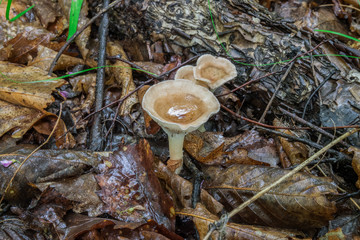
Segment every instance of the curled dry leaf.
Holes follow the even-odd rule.
[[[48,71],[53,60],[57,54],[57,52],[49,48],[40,45],[36,47],[38,53],[35,59],[28,64],[28,66],[32,66],[37,67],[44,70],[44,71]],[[84,64],[84,60],[66,55],[62,54],[59,59],[56,65],[55,66],[54,71],[59,70],[64,70],[68,69],[73,66],[81,64]]]
[[[335,196],[338,194],[336,185],[330,179],[303,173],[298,173],[272,189],[234,217],[233,220],[238,222],[265,226],[304,229],[320,227],[326,225],[329,220],[332,219],[337,210],[334,202],[329,200],[328,196]],[[261,166],[233,165],[225,169],[213,166],[204,171],[211,178],[206,184],[206,189],[210,190],[214,197],[224,205],[227,211],[231,211],[260,191],[266,186],[288,173],[290,171],[282,169]]]
[[[43,112],[48,105],[54,101],[54,98],[50,95],[56,88],[61,86],[67,82],[61,79],[43,82],[39,82],[35,84],[27,83],[21,83],[31,81],[51,79],[52,77],[47,75],[47,72],[38,68],[30,66],[26,67],[21,65],[4,62],[0,62],[0,72],[6,76],[6,78],[1,77],[0,82],[0,99],[14,104],[36,109]]]
[[[135,89],[135,85],[133,81],[132,70],[129,65],[118,60],[113,66],[117,66],[110,69],[114,75],[117,82],[122,88],[122,93],[121,97],[127,96],[126,95]],[[138,100],[137,93],[134,93],[123,102],[120,109],[119,115],[123,116],[124,115],[128,115],[131,111],[133,105],[139,102]],[[111,56],[121,55],[122,59],[128,60],[125,52],[118,42],[109,42],[107,45],[107,53]]]
[[[38,110],[17,105],[16,105],[0,100],[0,137],[9,131],[12,131],[10,135],[14,138],[20,138],[40,119],[46,114]]]
[[[290,161],[293,165],[299,164],[306,160],[308,157],[308,150],[305,144],[298,142],[294,142],[288,141],[288,139],[282,137],[278,137],[279,140]],[[294,135],[290,130],[282,129],[276,129],[279,131],[290,135]],[[274,119],[274,126],[284,126],[279,119]]]
[[[171,171],[166,165],[159,161],[157,168],[157,174],[160,179],[164,179],[168,186],[172,189],[176,196],[180,201],[183,206],[190,208],[192,204],[191,205],[191,200],[193,185],[188,181]],[[212,214],[217,214],[223,209],[223,205],[217,201],[206,191],[202,189],[200,195],[200,200]]]
[[[162,188],[159,181],[152,170],[153,157],[150,146],[146,140],[142,140],[137,144],[129,145],[109,156],[103,163],[98,166],[101,173],[96,176],[97,181],[101,188],[98,194],[104,203],[104,210],[115,218],[128,221],[137,222],[142,222],[146,219],[154,219],[157,223],[162,224],[169,229],[173,229],[175,216],[172,201]]]
[[[225,239],[230,240],[234,240],[241,239],[245,240],[249,239],[254,240],[259,240],[266,239],[271,240],[284,239],[282,240],[291,239],[295,240],[298,239],[304,239],[304,234],[300,232],[282,229],[278,229],[266,227],[255,226],[235,224],[229,222],[225,228]],[[193,220],[198,231],[200,239],[204,239],[209,229],[209,225],[220,219],[215,215],[211,214],[203,205],[199,203],[195,209],[190,208],[186,208],[182,210],[178,213],[179,215],[190,216]],[[216,231],[212,233],[212,239],[218,239],[219,233]]]

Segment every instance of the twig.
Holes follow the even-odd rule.
[[[106,61],[106,49],[108,30],[109,20],[108,13],[104,13],[100,26],[99,31],[99,37],[100,41],[99,45],[98,62],[98,67],[104,66]],[[91,128],[90,137],[90,144],[89,148],[94,151],[98,151],[103,150],[103,143],[101,125],[102,116],[101,112],[93,118],[93,123]],[[96,111],[102,108],[103,104],[104,93],[105,81],[105,70],[106,69],[102,68],[97,69],[96,84],[95,109]],[[108,7],[109,3],[109,0],[104,0],[104,8]]]
[[[261,123],[264,119],[267,113],[267,112],[272,104],[272,103],[281,87],[282,83],[286,78],[290,72],[294,64],[294,62],[292,62],[281,79],[276,87],[275,91],[274,92],[265,109],[261,117],[258,122]]]
[[[23,161],[15,171],[12,177],[6,187],[0,200],[0,206],[5,197],[5,196],[11,185],[18,172],[19,172],[21,168],[28,159],[43,146],[48,142],[54,133],[56,128],[57,128],[58,124],[60,121],[61,116],[62,112],[62,103],[60,103],[60,109],[58,117],[54,127],[45,142],[44,142],[30,153]]]
[[[299,117],[295,114],[291,113],[280,107],[279,110],[283,113],[289,116],[294,119],[294,120],[306,125],[318,132],[333,139],[334,136],[333,135],[329,133],[317,126],[307,121],[302,118]],[[348,148],[352,146],[347,143],[342,141],[339,143]]]
[[[327,77],[327,78],[322,81],[320,85],[316,88],[312,94],[311,94],[306,103],[302,114],[302,118],[304,119],[306,112],[307,107],[310,102],[312,98],[320,89],[330,78],[331,80],[331,78],[335,73],[335,71],[332,71]]]
[[[257,121],[244,117],[236,113],[225,106],[221,104],[221,108],[222,108],[236,117],[253,124],[267,128],[274,129],[278,129],[297,130],[308,130],[312,128],[308,127],[286,127],[274,126],[257,122]],[[359,128],[360,126],[360,125],[347,125],[349,126],[344,126],[326,127],[319,127],[322,129],[334,129],[353,128]]]
[[[300,164],[295,168],[282,177],[266,187],[251,198],[248,200],[244,202],[239,206],[231,211],[228,215],[225,215],[228,219],[235,215],[244,209],[269,191],[274,187],[278,186],[278,185],[298,172],[304,167],[311,162],[320,156],[328,150],[339,142],[348,137],[354,133],[360,130],[359,128],[355,128],[339,137],[330,143],[312,156]],[[210,229],[204,239],[205,240],[209,239],[209,238],[214,230]],[[227,224],[227,221],[224,221],[223,224]],[[220,222],[223,217],[221,217],[221,218],[218,222]],[[215,224],[216,225],[216,221]]]
[[[257,128],[261,129],[265,131],[276,135],[290,139],[297,142],[301,142],[317,149],[322,149],[323,147],[323,146],[310,140],[301,138],[294,136],[278,131],[258,126]],[[328,152],[331,153],[335,154],[349,161],[353,160],[347,155],[343,153],[333,149],[329,149]]]
[[[53,61],[49,69],[48,75],[51,75],[55,66],[61,55],[74,39],[78,36],[89,26],[99,17],[104,13],[111,9],[113,7],[117,4],[123,1],[121,0],[117,0],[113,2],[108,6],[99,11],[93,18],[77,31],[61,48],[53,60]],[[85,57],[87,56],[82,56]]]

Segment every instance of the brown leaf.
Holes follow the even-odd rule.
[[[114,75],[117,82],[122,88],[122,97],[126,96],[127,94],[135,89],[135,85],[133,81],[132,72],[129,65],[118,60],[114,65],[119,67],[114,67],[110,69]],[[127,115],[131,112],[133,105],[139,102],[138,100],[137,93],[134,93],[123,102],[121,106],[119,114],[120,116]],[[107,50],[109,55],[113,56],[121,54],[122,58],[128,60],[125,53],[123,49],[117,42],[115,43],[110,41],[107,45]]]
[[[44,28],[47,28],[48,24],[51,23],[55,22],[56,18],[61,16],[61,13],[60,13],[56,3],[51,1],[45,0],[33,0],[31,1],[34,6],[34,10],[41,23]]]
[[[336,185],[328,178],[317,177],[304,173],[297,173],[292,177],[279,185],[238,214],[232,219],[238,222],[275,227],[280,227],[302,229],[306,229],[320,227],[327,224],[328,220],[332,219],[336,211],[335,203],[327,199],[327,195],[336,195],[338,194]],[[290,171],[281,169],[261,166],[233,165],[225,169],[213,166],[204,171],[211,178],[207,183],[207,189],[211,191],[214,197],[220,201],[225,207],[227,211],[231,211],[260,191],[266,186],[288,173]]]
[[[70,132],[68,132],[67,128],[64,122],[60,119],[59,123],[56,128],[54,133],[54,137],[56,140],[56,146],[61,149],[66,148],[73,148],[76,144],[76,142],[74,138]],[[51,134],[51,132],[55,126],[58,116],[54,115],[55,114],[48,113],[48,116],[45,118],[43,118],[35,123],[33,127],[36,131],[42,134],[49,135]]]
[[[141,140],[139,144],[126,146],[120,151],[116,152],[104,161],[104,163],[99,165],[100,174],[96,176],[98,182],[101,188],[99,195],[105,204],[105,211],[118,219],[135,222],[143,221],[143,219],[154,219],[158,224],[163,224],[171,230],[174,226],[174,209],[171,201],[169,197],[163,190],[159,182],[152,169],[153,157],[150,146],[146,140]]]
[[[293,166],[301,163],[307,159],[308,157],[308,150],[305,144],[304,144],[300,142],[292,142],[287,139],[283,137],[278,137],[281,144],[289,159]],[[276,129],[279,131],[285,133],[289,135],[295,135],[292,131],[284,129]],[[274,119],[273,124],[274,122],[274,126],[285,126],[278,119]]]
[[[31,158],[26,161],[15,178],[10,189],[5,196],[6,200],[10,201],[14,204],[23,203],[31,199],[37,192],[34,191],[34,185],[30,184],[41,180],[46,181],[53,181],[57,179],[62,179],[69,177],[80,175],[84,168],[84,166],[96,166],[100,162],[100,158],[99,154],[87,152],[58,150],[39,150],[33,154]],[[5,188],[13,174],[19,165],[34,148],[28,148],[20,145],[14,150],[5,151],[6,154],[0,155],[0,161],[4,160],[15,161],[15,163],[6,168],[4,167],[0,167],[0,188],[0,194],[3,194]]]
[[[260,137],[256,131],[246,132],[243,134],[229,138],[223,137],[221,133],[207,132],[202,133],[197,131],[185,135],[184,149],[193,157],[198,161],[208,165],[213,165],[217,164],[228,165],[235,163],[254,165],[268,165],[267,161],[276,166],[277,159],[275,146],[271,141]]]
[[[95,94],[96,78],[96,74],[85,74],[87,75],[83,75],[72,78],[69,80],[71,84],[73,87],[73,91],[76,92],[84,92],[86,96],[86,98],[82,101],[80,106],[73,109],[74,112],[81,110],[84,113],[90,113],[91,109],[92,106],[95,100]]]
[[[24,107],[6,102],[0,100],[0,137],[9,131],[12,131],[10,135],[14,138],[20,138],[40,119],[45,116],[45,114],[35,109]]]
[[[33,61],[29,62],[28,66],[32,66],[37,67],[44,70],[44,71],[48,71],[53,60],[57,54],[57,52],[49,48],[40,45],[36,47],[38,53],[36,57]],[[62,54],[59,59],[53,70],[55,71],[58,70],[64,70],[68,69],[73,66],[85,63],[82,59],[69,56]]]
[[[102,210],[103,204],[96,192],[100,189],[95,179],[95,174],[89,173],[73,178],[62,179],[54,182],[53,181],[49,182],[39,183],[35,185],[42,191],[49,187],[54,189],[58,192],[62,194],[62,196],[68,200],[73,202],[73,206],[72,210],[77,213],[87,212],[88,216],[97,216],[102,214]]]
[[[252,240],[273,239],[301,239],[296,237],[304,236],[304,233],[283,229],[277,229],[266,227],[253,226],[236,224],[232,223],[228,223],[225,229],[225,239],[229,240],[246,239]],[[209,225],[215,221],[219,219],[216,215],[211,214],[202,204],[197,204],[196,209],[186,208],[177,214],[187,216],[191,216],[199,233],[201,240],[205,237],[209,229]],[[219,234],[216,230],[212,235],[212,239],[218,239]]]
[[[85,60],[87,56],[89,51],[87,48],[87,44],[89,40],[90,36],[91,28],[89,25],[77,38],[76,36],[75,41],[80,51],[83,58]],[[84,1],[81,7],[80,15],[79,15],[77,28],[78,30],[86,24],[89,20],[87,17],[88,13],[88,8],[87,1]],[[70,19],[70,13],[71,1],[63,0],[59,0],[58,3],[62,9],[62,13],[66,16],[66,19]]]
[[[192,204],[191,205],[191,200],[193,185],[188,181],[171,171],[166,165],[159,161],[157,168],[159,178],[164,179],[167,184],[172,189],[183,206],[190,208]],[[206,207],[211,212],[215,214],[219,213],[223,208],[222,204],[217,201],[206,191],[202,189],[200,196],[200,200]]]
[[[0,71],[7,77],[5,79],[3,75],[0,79],[0,99],[14,104],[36,109],[43,112],[48,105],[54,101],[54,98],[50,95],[56,88],[61,86],[67,82],[59,79],[50,81],[34,83],[35,84],[27,83],[20,83],[24,82],[40,80],[44,80],[54,78],[47,75],[47,72],[35,67],[31,66],[27,67],[16,64],[8,63],[4,62],[0,62]],[[11,81],[7,79],[11,79],[18,82]]]
[[[352,146],[352,147],[349,148],[349,152],[351,152],[355,155],[353,155],[352,166],[354,170],[358,176],[358,179],[356,183],[356,187],[360,189],[360,149]]]

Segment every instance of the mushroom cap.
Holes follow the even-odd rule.
[[[174,78],[175,80],[180,79],[185,79],[190,80],[194,82],[196,82],[194,75],[194,66],[188,65],[186,65],[178,69],[176,73]]]
[[[195,130],[208,120],[211,116],[219,111],[220,105],[216,97],[206,88],[196,84],[190,80],[182,79],[172,80],[164,81],[154,85],[148,89],[143,98],[142,105],[143,109],[168,133],[187,133]]]
[[[224,58],[220,57],[216,57],[209,54],[205,54],[200,57],[197,61],[197,65],[194,69],[194,75],[196,80],[206,82],[210,89],[215,89],[222,85],[226,82],[231,80],[237,76],[237,71],[235,65],[228,60]]]

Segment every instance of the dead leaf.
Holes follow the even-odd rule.
[[[23,203],[29,201],[33,196],[37,194],[35,190],[35,185],[31,184],[40,180],[47,181],[53,181],[57,179],[63,179],[67,177],[78,176],[84,171],[84,167],[89,166],[95,167],[100,162],[100,158],[99,154],[95,153],[75,151],[55,150],[39,150],[31,156],[31,158],[26,161],[15,178],[10,189],[5,196],[5,200],[7,200],[13,204]],[[28,148],[20,145],[15,148],[4,152],[0,157],[0,161],[6,160],[15,161],[15,163],[6,168],[0,166],[0,188],[0,194],[3,194],[5,188],[13,174],[23,160],[32,152],[33,148]]]
[[[129,65],[118,60],[113,66],[118,66],[110,69],[114,75],[117,82],[122,88],[122,93],[121,97],[127,96],[126,95],[135,89],[135,85],[133,81],[132,72]],[[138,100],[137,93],[134,93],[123,102],[118,115],[122,116],[130,114],[133,105],[139,102]],[[107,51],[110,56],[121,55],[122,58],[128,60],[125,53],[123,49],[118,42],[109,42],[107,45]]]
[[[52,182],[37,183],[36,186],[42,191],[49,187],[54,189],[58,192],[65,198],[70,201],[73,202],[73,206],[72,210],[76,213],[81,213],[86,212],[90,216],[97,216],[102,214],[103,203],[100,199],[96,193],[100,188],[96,182],[94,173],[87,173],[74,178],[61,179],[58,181]]]
[[[234,137],[226,138],[228,137],[223,137],[221,133],[207,132],[202,133],[197,131],[185,135],[184,149],[193,157],[198,161],[208,165],[220,164],[223,165],[230,165],[234,163],[262,165],[268,165],[267,163],[273,165],[277,164],[278,159],[274,143],[269,139],[265,139],[259,136],[258,132],[254,131],[249,131]]]
[[[188,180],[186,180],[173,172],[166,165],[159,161],[157,168],[157,174],[160,179],[164,179],[168,186],[172,189],[183,206],[189,208],[192,206],[191,201],[193,186]],[[208,210],[214,214],[218,214],[223,208],[222,204],[217,201],[206,191],[202,189],[200,195],[200,201],[205,205]]]
[[[10,131],[13,138],[20,138],[40,119],[46,115],[42,112],[38,110],[17,105],[16,105],[0,100],[0,137],[6,133]]]
[[[101,188],[98,194],[105,204],[104,209],[109,214],[118,219],[134,222],[140,222],[146,219],[154,219],[157,223],[162,224],[169,229],[173,229],[175,216],[172,202],[167,194],[163,190],[159,182],[152,169],[153,157],[150,147],[146,140],[141,140],[139,144],[135,144],[124,147],[121,151],[115,152],[103,161],[105,162],[99,165],[99,170],[101,173],[96,176],[97,181]]]
[[[43,71],[48,71],[53,60],[57,54],[57,52],[49,48],[40,45],[38,46],[37,47],[37,54],[36,58],[32,61],[29,62],[28,66],[33,66],[45,70]],[[84,64],[84,62],[82,59],[69,56],[62,54],[59,59],[53,70],[55,71],[58,70],[65,70],[76,65]]]
[[[73,91],[76,92],[84,92],[86,96],[86,98],[81,101],[81,105],[73,109],[74,112],[80,110],[84,113],[90,113],[91,109],[92,106],[95,100],[95,94],[96,78],[96,74],[85,74],[87,75],[83,75],[72,78],[69,80],[71,84],[73,87]]]
[[[297,173],[292,177],[271,190],[244,210],[232,218],[235,222],[274,227],[301,229],[306,229],[320,227],[326,225],[336,212],[335,202],[328,200],[327,196],[335,196],[338,194],[336,185],[330,179],[322,177],[316,177],[312,175],[304,173]],[[210,190],[212,195],[222,203],[229,212],[250,198],[271,183],[288,173],[290,171],[282,169],[260,166],[256,166],[240,165],[236,164],[224,169],[220,167],[212,166],[205,170],[206,175],[210,177],[206,184],[206,189]]]
[[[283,137],[278,137],[282,146],[288,157],[293,166],[301,163],[307,159],[308,157],[308,149],[306,145],[300,142],[289,141],[289,140]],[[295,135],[292,131],[284,129],[276,129],[279,131],[285,133],[289,135]],[[285,126],[278,119],[274,119],[273,123],[275,127],[276,126]]]
[[[87,48],[87,44],[89,40],[91,31],[91,27],[89,25],[77,38],[76,36],[75,41],[80,51],[83,58],[84,59],[86,59],[88,55],[89,49]],[[88,4],[86,0],[83,2],[78,20],[77,30],[78,30],[86,24],[89,20],[87,17],[88,13]],[[70,13],[71,1],[63,0],[61,0],[57,3],[61,6],[62,12],[66,17],[66,19],[70,19]]]
[[[52,79],[53,77],[47,75],[47,72],[32,66],[27,67],[16,64],[4,62],[0,62],[0,72],[3,74],[0,78],[0,99],[14,104],[36,109],[43,112],[48,105],[54,101],[54,98],[50,95],[56,88],[61,86],[67,82],[61,79],[42,82],[32,84],[30,83],[21,83],[24,82]],[[14,80],[12,82],[8,79]]]
[[[355,154],[353,155],[352,166],[354,170],[358,176],[358,179],[356,183],[356,187],[360,189],[360,149],[352,146],[352,147],[349,148],[349,152]]]
[[[277,229],[266,227],[243,225],[232,223],[228,223],[225,229],[225,234],[224,238],[228,240],[247,239],[251,240],[274,239],[304,239],[304,234],[300,232],[283,229]],[[182,210],[178,213],[179,215],[190,216],[193,220],[198,231],[200,236],[200,239],[204,239],[209,229],[209,225],[213,223],[219,219],[216,215],[211,214],[203,205],[199,203],[195,209],[190,208],[186,208]],[[216,230],[212,234],[212,239],[218,239],[219,234]]]

